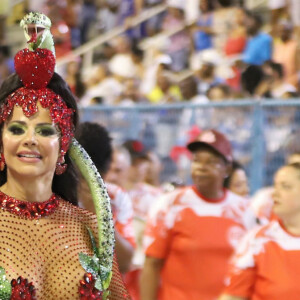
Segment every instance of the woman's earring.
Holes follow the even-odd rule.
[[[0,171],[3,171],[5,167],[5,160],[4,155],[5,154],[1,153],[0,158]]]
[[[65,164],[64,156],[61,156],[58,161],[56,165],[55,173],[56,175],[60,175],[64,173],[65,172],[67,168],[67,164]]]

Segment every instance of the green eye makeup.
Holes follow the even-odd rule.
[[[54,127],[51,125],[40,125],[42,126],[37,126],[36,130],[34,131],[38,134],[45,137],[49,136],[58,135],[59,135],[59,131]]]
[[[60,133],[59,129],[54,126],[50,124],[38,124],[35,128],[35,134],[37,134],[43,137],[51,137],[56,135],[60,135]],[[27,127],[27,126],[17,122],[9,124],[7,128],[10,133],[14,135],[21,135],[25,133],[26,133]]]
[[[25,131],[24,125],[23,127],[21,124],[17,124],[15,123],[8,126],[8,131],[14,135],[20,135],[26,132]]]

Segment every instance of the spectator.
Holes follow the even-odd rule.
[[[295,300],[299,299],[300,289],[298,282],[300,263],[300,226],[299,222],[300,218],[300,204],[299,200],[300,186],[300,164],[297,163],[284,166],[276,173],[274,181],[274,191],[273,195],[274,203],[273,210],[280,219],[275,220],[264,226],[256,229],[247,234],[241,243],[232,261],[229,275],[229,279],[223,295],[218,299],[223,300],[239,300],[260,298],[266,300],[280,300],[284,299]]]
[[[124,83],[129,79],[135,79],[137,74],[137,68],[132,58],[132,54],[130,48],[130,42],[127,37],[123,36],[119,36],[114,42],[114,47],[117,53],[108,61],[108,70],[106,70],[105,66],[99,66],[98,70],[102,68],[100,75],[100,82],[90,89],[88,90],[81,103],[83,105],[90,105],[93,98],[100,98],[102,104],[109,105],[114,105],[119,103],[121,95],[124,91]]]
[[[256,95],[263,97],[272,98],[277,98],[277,99],[282,97],[287,93],[291,92],[292,93],[297,91],[294,86],[284,81],[283,68],[281,64],[272,62],[273,61],[268,61],[264,63],[263,68],[264,74],[264,78],[258,87],[256,91]]]
[[[167,70],[168,70],[172,62],[171,57],[167,55],[159,53],[160,54],[158,54],[152,58],[148,59],[148,61],[145,68],[144,76],[141,81],[141,85],[140,89],[141,93],[145,94],[145,95],[149,94],[156,85],[158,76],[165,72]]]
[[[224,285],[224,277],[226,273],[229,258],[236,244],[244,232],[246,224],[246,203],[245,199],[223,188],[224,179],[228,174],[230,170],[232,159],[231,145],[225,136],[216,130],[203,130],[195,140],[187,145],[188,149],[192,152],[192,159],[191,172],[194,186],[179,189],[160,198],[150,212],[145,237],[146,258],[142,275],[141,286],[141,292],[142,300],[167,299],[181,300],[186,299],[202,299],[213,300],[218,296]]]
[[[111,89],[106,87],[110,87],[110,83],[114,87],[114,91],[116,95],[114,95],[115,99],[121,92],[122,88],[120,85],[114,85],[115,81],[110,78],[107,68],[108,67],[103,64],[94,67],[93,69],[89,70],[89,74],[85,76],[84,85],[85,83],[86,89],[85,94],[81,97],[80,101],[80,105],[83,107],[88,106],[94,104],[96,99],[98,99],[98,104],[105,104],[108,100],[112,93]]]
[[[46,9],[48,17],[50,18],[52,23],[51,30],[52,35],[54,40],[56,57],[58,58],[63,56],[70,52],[72,48],[71,45],[71,33],[66,21],[64,18],[65,14],[65,7],[63,7],[62,3],[57,0],[48,0],[46,3]]]
[[[65,79],[69,86],[73,94],[79,99],[84,95],[86,89],[81,77],[81,64],[79,60],[73,60],[68,63],[66,69]]]
[[[271,33],[273,36],[276,35],[277,27],[279,20],[287,16],[287,0],[268,0],[268,9],[270,10],[271,16],[270,22],[271,28]]]
[[[170,67],[172,71],[178,72],[183,70],[188,67],[188,61],[190,49],[190,41],[188,33],[184,28],[178,32],[172,35],[169,39],[168,44],[165,51],[167,55],[171,56],[172,62]],[[185,25],[184,16],[184,12],[185,4],[184,0],[168,0],[167,2],[168,8],[166,16],[164,18],[162,26],[162,31],[168,31],[183,27]]]
[[[89,37],[89,32],[91,28],[91,26],[96,20],[96,14],[97,10],[96,9],[95,0],[83,0],[83,3],[81,13],[80,31],[81,35],[80,39],[82,44],[86,43],[88,41]]]
[[[289,9],[288,7],[290,17],[294,27],[295,37],[299,45],[300,41],[300,2],[297,0],[289,0],[288,3]]]
[[[6,24],[7,16],[9,15],[10,11],[10,5],[9,0],[2,0],[0,6],[0,45],[2,45],[5,43],[6,35]]]
[[[213,37],[214,48],[219,52],[223,52],[225,45],[227,39],[231,30],[233,29],[233,25],[235,21],[235,17],[237,9],[234,5],[232,5],[233,0],[215,0],[215,8],[213,14],[213,25],[214,39]]]
[[[70,28],[71,40],[71,46],[73,50],[81,45],[80,18],[82,12],[82,8],[81,1],[79,0],[67,0],[67,5],[65,11],[64,17],[69,28]]]
[[[209,89],[207,92],[207,96],[209,100],[213,102],[217,102],[227,100],[232,98],[232,92],[229,86],[225,84],[218,84],[220,85],[215,85],[209,88]]]
[[[293,85],[298,89],[298,76],[297,72],[299,71],[299,53],[298,42],[293,37],[293,28],[292,24],[287,21],[281,21],[278,25],[278,31],[277,29],[279,39],[274,43],[274,47],[273,60],[274,62],[282,64],[283,68],[283,78],[285,82]]]
[[[183,100],[192,103],[207,103],[208,101],[207,97],[203,95],[199,95],[198,92],[197,80],[195,76],[189,76],[181,81],[179,84],[180,89]]]
[[[161,13],[151,18],[146,21],[146,34],[149,38],[150,37],[158,33],[161,29],[164,13]],[[155,5],[163,4],[164,0],[144,0],[145,6],[146,9],[152,7],[157,6]]]
[[[237,8],[235,14],[234,23],[231,30],[230,31],[227,38],[224,49],[225,55],[228,56],[237,55],[242,53],[245,47],[247,38],[246,35],[246,30],[244,22],[245,21],[246,13],[244,9],[242,8]]]
[[[198,91],[200,95],[205,95],[209,89],[211,87],[215,85],[224,83],[224,79],[218,76],[217,71],[217,65],[219,62],[215,56],[216,52],[213,50],[206,50],[201,52],[201,58],[199,61],[200,66],[196,68],[195,73],[196,78],[197,76],[198,82]]]
[[[244,8],[237,8],[235,14],[234,22],[225,42],[224,53],[228,60],[228,61],[232,61],[231,64],[233,75],[228,78],[227,82],[234,90],[239,91],[241,82],[241,71],[239,67],[239,61],[244,50],[246,45],[247,40],[245,24],[244,23],[246,14]]]
[[[126,79],[123,84],[123,88],[124,88],[119,98],[119,104],[123,106],[130,106],[145,102],[146,102],[146,100],[139,92],[138,85],[138,81],[132,78],[130,79]]]
[[[245,49],[243,53],[243,62],[247,64],[262,65],[266,61],[270,60],[272,56],[272,40],[271,36],[261,31],[262,24],[262,20],[260,16],[256,14],[248,13],[245,20],[245,24],[247,32],[248,37],[248,41]]]
[[[213,9],[213,5],[211,1],[205,0],[201,0],[199,6],[199,8],[201,12],[201,14],[195,24],[191,29],[192,33],[193,42],[194,50],[197,54],[200,51],[214,47],[213,46],[213,40],[212,42],[213,36],[212,24],[213,22],[213,15],[212,13]]]
[[[226,178],[225,179],[224,183],[224,187],[228,189],[234,193],[243,197],[248,198],[249,194],[249,188],[247,175],[245,170],[241,164],[236,161],[233,161],[232,165],[232,169],[228,177]]]
[[[10,56],[10,47],[6,45],[0,45],[0,86],[4,79],[14,72],[14,64],[13,60]]]
[[[157,81],[156,85],[147,96],[147,97],[151,103],[156,104],[171,103],[180,101],[182,97],[180,90],[178,86],[172,83],[168,76],[164,73],[160,74],[160,72],[157,76]]]
[[[116,245],[115,246],[116,256],[121,272],[123,273],[128,272],[135,244],[132,223],[132,208],[129,196],[119,187],[106,181],[106,175],[110,165],[112,156],[112,151],[111,140],[108,133],[104,127],[96,123],[91,123],[88,122],[80,124],[76,138],[90,156],[98,170],[105,180],[109,196],[110,196],[112,209],[114,220]],[[78,190],[79,197],[79,205],[84,208],[95,213],[95,210],[88,185],[83,178],[80,178]]]
[[[243,94],[244,92],[245,97],[252,97],[254,96],[259,85],[263,79],[264,75],[261,66],[254,65],[250,65],[242,72],[241,77],[241,87]]]
[[[118,0],[107,0],[103,2],[102,2],[99,10],[97,16],[97,20],[100,24],[100,28],[105,32],[109,31],[115,28],[118,24],[118,11],[119,5]]]

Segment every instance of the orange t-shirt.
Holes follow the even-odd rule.
[[[160,300],[213,300],[219,295],[224,286],[224,279],[227,271],[228,261],[234,248],[245,231],[247,201],[229,191],[224,190],[224,197],[213,202],[207,200],[193,187],[187,187],[166,195],[158,200],[150,213],[144,239],[147,256],[165,259],[161,274]]]
[[[227,285],[224,292],[229,295],[248,298],[252,300],[280,300],[284,299],[293,300],[300,300],[300,287],[299,283],[300,269],[300,236],[294,236],[287,232],[279,221],[275,220],[264,226],[249,232],[242,240],[232,261]]]

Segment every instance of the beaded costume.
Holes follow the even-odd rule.
[[[80,281],[84,279],[84,275],[86,272],[79,263],[78,253],[82,252],[90,256],[93,254],[90,238],[86,226],[92,229],[95,234],[97,231],[97,220],[95,215],[75,206],[59,198],[57,207],[48,215],[33,220],[24,215],[18,215],[14,212],[10,212],[5,209],[0,210],[0,230],[1,234],[0,255],[0,265],[5,269],[7,278],[10,283],[13,279],[17,280],[19,276],[33,283],[35,291],[35,298],[23,298],[26,299],[51,300],[70,300],[79,299]],[[113,275],[111,284],[109,288],[110,292],[109,299],[113,300],[126,299],[130,299],[123,285],[117,267],[116,262],[113,266]],[[92,295],[93,285],[87,291],[88,295]],[[102,299],[89,296],[80,299]],[[24,299],[20,297],[11,299]],[[0,299],[4,299],[0,295]]]
[[[60,175],[66,170],[67,166],[64,162],[64,155],[68,152],[73,162],[77,165],[83,176],[88,182],[96,209],[96,215],[74,206],[57,195],[53,193],[50,199],[44,202],[31,202],[21,201],[0,192],[0,230],[1,234],[0,253],[0,300],[36,299],[40,300],[107,299],[114,300],[131,299],[124,286],[113,255],[114,239],[113,225],[109,198],[100,175],[85,151],[74,138],[73,111],[66,104],[62,98],[46,87],[54,74],[55,60],[50,31],[51,21],[44,15],[37,13],[30,13],[21,21],[21,25],[25,30],[29,45],[29,49],[24,49],[18,52],[15,58],[15,64],[16,70],[24,86],[10,94],[0,109],[0,116],[1,122],[5,122],[11,114],[15,106],[21,107],[25,116],[30,117],[38,111],[38,104],[48,109],[52,120],[60,128],[60,151],[59,160],[56,167],[56,174]],[[37,26],[45,30],[45,36],[37,35]],[[28,33],[33,23],[36,31],[31,37]],[[0,166],[3,164],[1,155]]]

